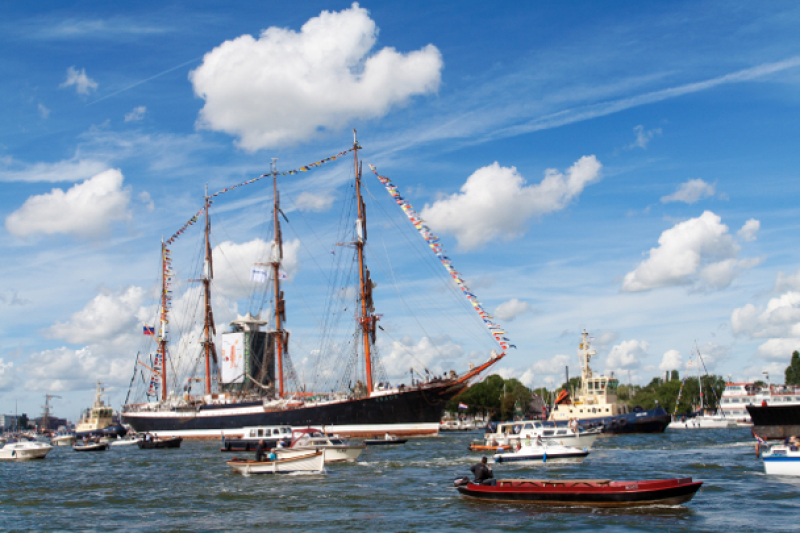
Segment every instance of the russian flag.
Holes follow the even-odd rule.
[[[468,407],[467,405],[463,403],[459,403],[458,408],[461,409],[468,409]]]
[[[143,327],[143,334],[145,335],[149,335],[154,336],[155,334],[155,327],[152,327],[145,325]]]

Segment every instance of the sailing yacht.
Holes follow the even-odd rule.
[[[223,432],[251,426],[273,426],[314,427],[346,437],[368,437],[390,433],[403,436],[436,434],[446,403],[465,389],[474,378],[501,359],[510,345],[504,335],[467,287],[428,228],[387,179],[373,171],[420,233],[483,320],[502,353],[492,350],[489,359],[459,375],[455,372],[414,380],[409,384],[391,384],[381,372],[381,363],[374,347],[382,314],[376,313],[372,293],[374,287],[366,261],[367,216],[362,194],[362,167],[358,154],[360,148],[354,133],[353,147],[327,159],[298,169],[304,172],[327,161],[341,158],[352,151],[354,158],[354,199],[347,240],[335,244],[354,252],[353,261],[346,266],[357,271],[354,277],[357,300],[354,329],[349,325],[350,353],[337,370],[357,379],[338,379],[338,389],[327,393],[308,393],[300,387],[290,359],[290,336],[285,324],[289,315],[281,283],[283,255],[280,196],[277,176],[298,172],[277,173],[274,160],[271,173],[211,195],[206,192],[204,207],[188,224],[204,220],[204,266],[202,278],[197,280],[203,287],[203,307],[202,354],[196,366],[199,371],[188,377],[171,376],[174,383],[184,388],[184,395],[169,394],[168,373],[174,369],[168,344],[168,319],[170,306],[171,252],[167,246],[185,230],[187,225],[162,245],[162,283],[159,331],[150,333],[157,340],[158,350],[149,361],[137,360],[133,376],[150,374],[147,402],[127,401],[123,411],[124,420],[138,432],[193,438],[220,438]],[[260,275],[271,280],[269,291],[273,304],[269,319],[261,319],[260,314],[240,316],[221,337],[222,357],[218,358],[214,336],[216,331],[211,306],[213,275],[210,212],[212,198],[231,189],[270,177],[273,183],[272,225],[274,234],[269,261],[261,265]],[[203,389],[202,394],[192,394],[192,389],[199,382]],[[335,353],[334,342],[322,345]]]

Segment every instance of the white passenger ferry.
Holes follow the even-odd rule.
[[[721,397],[720,408],[727,418],[734,420],[740,424],[751,424],[752,420],[747,410],[747,405],[764,406],[800,405],[800,387],[783,385],[772,385],[762,386],[751,383],[746,382],[742,383],[727,383]]]

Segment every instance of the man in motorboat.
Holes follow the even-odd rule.
[[[256,448],[255,455],[255,461],[260,462],[264,460],[264,454],[265,442],[262,438],[262,440],[260,440]]]
[[[493,473],[491,468],[487,464],[487,457],[483,456],[481,462],[471,467],[471,472],[475,475],[474,483],[477,484],[493,485],[497,482],[493,478]]]

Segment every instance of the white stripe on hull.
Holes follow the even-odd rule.
[[[337,425],[311,426],[320,429],[329,434],[337,434],[343,437],[356,437],[361,438],[383,436],[387,433],[398,436],[438,436],[439,422],[432,423],[399,424],[355,425]],[[149,432],[159,437],[181,437],[189,439],[216,439],[222,437],[223,429],[212,429],[208,430],[189,430],[155,431]],[[307,426],[303,426],[296,429],[303,429]],[[223,431],[232,432],[228,429]]]

